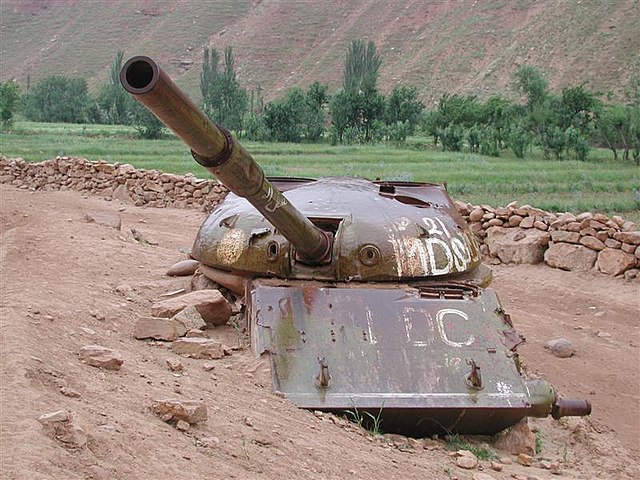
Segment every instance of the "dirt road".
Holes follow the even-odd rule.
[[[213,371],[204,372],[201,360],[182,359],[185,369],[180,375],[168,371],[165,361],[174,356],[163,343],[136,341],[131,334],[136,317],[149,314],[149,307],[161,294],[188,286],[189,279],[164,277],[165,268],[184,257],[205,214],[189,210],[139,208],[71,192],[31,192],[0,184],[1,286],[1,476],[6,479],[267,478],[457,478],[471,479],[472,473],[457,468],[442,446],[429,449],[397,449],[334,417],[300,410],[271,393],[265,366],[244,351],[218,361]],[[577,274],[540,267],[495,267],[495,286],[506,309],[529,343],[520,350],[530,373],[544,377],[569,396],[586,397],[593,401],[594,413],[589,419],[533,420],[540,431],[543,458],[562,462],[564,478],[640,478],[640,392],[639,285],[595,274]],[[148,411],[153,398],[203,399],[209,407],[209,421],[183,434]],[[89,434],[89,442],[83,449],[69,450],[45,434],[37,419],[42,413],[71,409]],[[102,371],[79,362],[78,348],[93,343],[120,350],[125,361],[121,371]],[[543,349],[545,340],[561,336],[571,339],[578,355],[559,360]],[[122,217],[122,231],[84,221],[88,211],[117,211]],[[513,473],[552,479],[547,470],[509,465],[501,472],[488,472],[496,479],[510,478]],[[231,327],[212,331],[230,344],[240,340]],[[157,246],[136,242],[127,231],[134,226],[147,238],[158,242]],[[62,395],[61,386],[79,392],[79,399]],[[203,437],[215,438],[209,447],[201,446]]]

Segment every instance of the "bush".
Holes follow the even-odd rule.
[[[525,128],[520,124],[512,124],[509,128],[506,134],[506,141],[507,147],[511,149],[517,158],[524,158],[524,153],[531,143],[531,137]]]
[[[20,98],[19,87],[14,81],[8,81],[7,82],[0,84],[0,120],[2,129],[11,128],[13,121],[13,117],[17,109]]]
[[[245,123],[245,138],[249,140],[256,141],[269,141],[270,137],[270,133],[264,121],[264,117],[256,115],[250,115]]]
[[[499,157],[500,153],[500,144],[497,131],[491,126],[487,126],[481,130],[480,135],[480,145],[479,152],[480,154],[495,157]]]
[[[399,146],[405,143],[410,129],[410,125],[406,122],[397,121],[393,124],[389,125],[386,130],[389,141],[390,141]]]
[[[444,151],[461,151],[463,145],[464,133],[464,129],[461,125],[453,124],[441,130],[438,135],[440,137],[442,145]]]
[[[566,145],[567,150],[573,150],[576,159],[583,161],[587,159],[590,148],[588,140],[585,136],[581,134],[579,130],[574,127],[570,127],[565,131]]]

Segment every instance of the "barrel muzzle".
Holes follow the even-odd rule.
[[[570,399],[559,397],[555,401],[551,411],[552,417],[556,420],[566,416],[586,416],[591,414],[592,407],[590,402],[585,399]]]

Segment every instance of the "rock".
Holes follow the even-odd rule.
[[[508,223],[510,227],[515,227],[519,226],[523,219],[523,217],[518,215],[513,215],[509,218]]]
[[[502,464],[505,465],[511,465],[513,462],[511,458],[509,457],[500,457],[498,461]]]
[[[492,460],[491,462],[490,460],[490,466],[492,470],[497,471],[499,472],[503,470],[503,464]]]
[[[640,269],[634,268],[635,269],[630,269],[625,271],[624,274],[625,279],[630,280],[637,278],[640,273]]]
[[[64,386],[60,388],[60,392],[65,396],[72,398],[80,398],[81,394],[77,391],[69,387]]]
[[[561,475],[562,473],[560,465],[558,462],[552,462],[550,466],[550,472],[555,475]]]
[[[209,338],[208,334],[204,331],[199,329],[190,329],[185,335],[185,337],[190,338]]]
[[[533,225],[534,227],[535,228],[536,228],[543,231],[547,231],[549,227],[548,226],[547,224],[541,221],[535,221]]]
[[[517,462],[521,465],[526,466],[528,467],[532,465],[533,461],[533,457],[524,453],[520,453],[517,458]]]
[[[134,293],[133,289],[130,285],[126,284],[120,284],[122,285],[118,285],[115,289],[116,292],[124,296],[129,296],[133,294]]]
[[[484,213],[485,213],[483,209],[478,207],[473,210],[469,215],[469,221],[472,222],[477,222],[483,219]]]
[[[575,244],[578,244],[580,240],[580,236],[579,232],[561,231],[552,231],[551,234],[551,240],[554,242],[563,242]]]
[[[488,474],[481,472],[475,472],[472,476],[472,480],[494,480],[496,479],[492,476]]]
[[[635,249],[634,254],[636,258],[640,259],[640,246],[639,246]]]
[[[198,311],[195,306],[188,306],[173,316],[171,320],[177,325],[178,333],[179,336],[185,336],[190,330],[202,330],[208,326]]]
[[[578,232],[581,230],[581,226],[580,222],[571,222],[566,225],[566,230],[569,231]]]
[[[624,243],[635,245],[640,245],[640,231],[624,231],[619,233],[619,238],[616,238]]]
[[[214,448],[219,446],[220,442],[219,438],[217,437],[202,437],[197,441],[197,445],[201,446],[205,448]]]
[[[486,245],[487,243],[491,255],[497,257],[504,263],[529,264],[534,264],[539,263],[543,260],[545,248],[548,243],[549,238],[549,234],[536,229],[534,230],[523,231],[518,229],[509,229],[501,227],[492,227],[487,232]]]
[[[198,261],[190,259],[174,263],[167,271],[164,275],[171,276],[184,276],[193,275],[200,265]]]
[[[83,346],[79,351],[79,356],[82,361],[89,365],[110,370],[119,370],[123,362],[122,356],[118,351],[96,345]]]
[[[191,279],[190,286],[192,291],[212,289],[218,289],[219,285],[207,277],[198,270],[194,274]]]
[[[622,224],[621,229],[624,233],[625,232],[637,231],[637,227],[635,223],[631,221],[626,221]]]
[[[176,323],[173,319],[169,319],[157,317],[142,317],[137,320],[135,325],[133,334],[136,339],[145,339],[150,338],[165,341],[174,341],[180,336]],[[186,333],[186,329],[182,326],[182,334]]]
[[[626,243],[622,243],[621,246],[621,250],[626,253],[635,254],[633,253],[637,250],[636,249],[635,245],[630,244]]]
[[[581,244],[591,249],[598,251],[603,250],[605,247],[604,243],[595,237],[593,236],[583,236],[580,240],[580,244]]]
[[[96,224],[114,228],[117,230],[121,230],[121,218],[119,213],[115,212],[104,211],[100,212],[96,211],[86,213],[85,218],[88,223],[96,223]]]
[[[149,238],[145,237],[136,227],[132,227],[131,226],[130,231],[134,239],[139,243],[148,245],[157,246],[158,242]]]
[[[523,218],[519,225],[520,228],[528,229],[532,228],[535,222],[535,217],[530,217],[528,216]]]
[[[596,266],[599,271],[611,275],[618,275],[635,266],[637,261],[636,256],[622,251],[622,250],[606,248],[599,253],[597,259]]]
[[[560,358],[567,358],[572,356],[575,352],[574,348],[572,344],[568,339],[564,338],[558,338],[547,341],[544,348],[550,350],[552,354]],[[524,453],[531,453],[531,454],[535,453],[535,448],[533,452],[534,453],[524,451]],[[534,440],[534,448],[535,446],[535,438]]]
[[[457,466],[461,468],[470,470],[476,468],[478,465],[478,461],[476,457],[472,454],[470,455],[466,455],[458,457],[456,461]]]
[[[196,424],[207,420],[207,408],[203,401],[195,400],[178,400],[167,399],[163,400],[154,400],[151,408],[154,413],[162,418],[165,422],[172,423],[177,422],[181,420],[190,424]]]
[[[125,203],[134,204],[133,200],[130,195],[127,188],[124,184],[117,186],[113,192],[112,198],[115,200],[119,200]]]
[[[204,359],[221,359],[224,355],[224,349],[221,343],[210,339],[200,338],[182,338],[172,343],[172,351],[177,354],[193,358]]]
[[[620,249],[622,242],[619,241],[612,238],[608,238],[604,241],[605,247],[610,248],[616,249]]]
[[[487,228],[489,228],[495,226],[501,226],[503,225],[503,221],[499,219],[495,218],[491,219],[487,222]]]
[[[208,371],[215,369],[215,364],[212,362],[206,362],[202,364],[202,366],[203,370]]]
[[[187,422],[183,420],[178,420],[178,422],[176,424],[176,428],[181,431],[185,432],[189,431],[190,428],[190,424]]]
[[[543,460],[544,461],[540,461],[539,466],[539,467],[543,469],[550,470],[551,468],[551,463]]]
[[[38,419],[46,434],[59,441],[66,447],[71,448],[82,448],[87,442],[87,435],[83,429],[76,422],[74,413],[66,410],[61,410],[54,412],[48,413],[41,415]]]
[[[594,218],[594,216],[592,212],[584,212],[576,216],[576,220],[579,222],[581,222],[585,220],[590,220]]]
[[[535,454],[535,436],[531,431],[526,419],[521,421],[512,427],[502,432],[494,444],[497,449],[507,451],[513,455],[517,455],[522,453]]]
[[[184,366],[180,360],[171,358],[167,358],[169,359],[166,359],[166,363],[169,370],[173,372],[179,372],[183,371],[184,367]]]
[[[592,269],[598,256],[597,252],[584,246],[565,243],[555,243],[547,249],[544,255],[544,260],[549,266],[566,270],[575,271],[586,271]]]
[[[231,306],[218,290],[200,290],[162,301],[153,305],[151,310],[153,316],[169,318],[172,317],[184,309],[190,306],[194,306],[206,323],[214,325],[222,325],[227,323],[231,314]]]

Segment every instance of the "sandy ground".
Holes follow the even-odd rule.
[[[72,192],[31,192],[0,184],[1,284],[1,451],[0,476],[4,479],[336,478],[471,479],[473,473],[457,468],[442,444],[430,450],[395,448],[334,417],[300,410],[271,393],[265,366],[246,350],[220,360],[213,371],[203,371],[202,360],[182,359],[186,371],[176,375],[166,368],[166,358],[176,358],[163,343],[136,341],[132,336],[133,324],[138,315],[148,315],[150,304],[167,292],[188,286],[189,279],[164,277],[167,266],[186,257],[180,250],[189,247],[205,214],[187,210],[138,208]],[[543,267],[499,267],[494,268],[495,286],[506,309],[529,342],[520,350],[530,373],[547,379],[568,396],[585,397],[593,402],[594,413],[589,419],[532,420],[542,436],[542,458],[562,462],[563,478],[640,478],[640,391],[639,284],[589,273],[576,274]],[[160,420],[148,410],[153,398],[202,399],[209,408],[209,420],[185,434]],[[72,410],[91,438],[83,449],[69,450],[46,435],[36,419],[42,414],[62,409]],[[125,363],[119,372],[100,370],[78,361],[78,348],[95,343],[121,351]],[[545,340],[563,335],[574,342],[578,355],[560,360],[542,348]],[[121,211],[122,231],[84,221],[84,213],[91,211]],[[542,468],[508,465],[501,473],[484,470],[498,480],[517,474],[543,479],[556,478]],[[231,327],[222,327],[210,333],[232,344],[240,339]],[[126,232],[133,226],[159,246],[138,244]],[[62,385],[78,391],[81,397],[72,399],[60,393]],[[218,437],[218,445],[200,446],[202,437]],[[127,298],[115,290],[125,283],[134,290]]]

